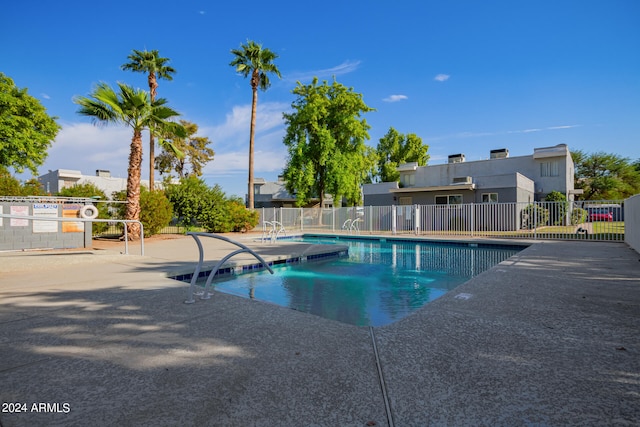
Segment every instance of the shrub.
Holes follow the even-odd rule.
[[[580,208],[574,208],[571,214],[571,224],[573,225],[577,225],[586,222],[588,215],[588,214],[587,210]]]
[[[563,225],[565,216],[568,209],[568,203],[564,194],[557,191],[553,191],[545,197],[545,202],[553,202],[549,204],[550,218],[550,223],[554,225]]]
[[[522,210],[521,214],[522,218],[522,227],[526,229],[533,229],[534,227],[538,227],[547,225],[549,220],[549,210],[542,207],[534,204],[530,204]]]
[[[151,236],[161,231],[164,227],[168,226],[173,216],[173,209],[171,204],[165,195],[163,191],[159,190],[151,191],[147,190],[146,187],[142,187],[141,191],[140,208],[141,206],[140,219],[143,225],[145,237]]]
[[[225,195],[219,186],[210,187],[201,179],[192,176],[181,179],[179,184],[168,185],[165,191],[168,199],[172,203],[175,216],[178,218],[178,224],[183,226],[188,229],[201,223],[205,220],[210,221],[214,221],[219,214],[219,210],[225,199]]]
[[[255,227],[259,220],[259,213],[247,210],[240,199],[232,197],[227,197],[219,186],[208,187],[203,180],[196,177],[188,177],[182,179],[179,184],[167,186],[167,195],[173,206],[175,215],[179,218],[177,223],[188,228],[200,225],[210,232],[221,233],[235,231],[246,231]]]
[[[160,190],[150,191],[145,187],[141,187],[140,198],[140,221],[143,225],[145,237],[157,234],[165,227],[169,225],[173,217],[173,208],[171,203],[166,196],[164,191]],[[116,217],[122,219],[125,217],[126,207],[126,203],[113,204],[112,208]],[[114,200],[121,201],[126,201],[126,190],[113,193]],[[122,230],[122,224],[118,224],[118,228]]]

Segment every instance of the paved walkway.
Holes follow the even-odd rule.
[[[265,303],[218,293],[210,300],[184,305],[187,285],[166,278],[167,272],[193,268],[198,251],[190,237],[147,244],[144,255],[120,255],[117,250],[0,253],[0,426],[378,426],[473,425],[535,426],[640,425],[640,255],[622,243],[572,242],[540,242],[466,283],[400,322],[379,328],[356,327]],[[264,256],[305,250],[298,243],[257,246]],[[209,243],[206,253],[222,257],[218,244]]]

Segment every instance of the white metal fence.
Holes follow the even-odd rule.
[[[577,201],[571,202],[498,203],[469,204],[347,207],[322,209],[318,208],[266,208],[258,209],[260,216],[259,228],[265,226],[266,222],[279,221],[288,232],[307,231],[358,234],[401,234],[509,238],[554,239],[580,239],[614,241],[624,240],[624,210],[622,201]]]

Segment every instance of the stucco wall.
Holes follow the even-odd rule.
[[[625,200],[624,205],[625,236],[625,242],[640,254],[640,194],[638,194]]]

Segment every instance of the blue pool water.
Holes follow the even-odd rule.
[[[290,265],[274,266],[274,276],[267,272],[251,273],[217,279],[213,283],[216,290],[227,293],[269,302],[327,318],[359,326],[382,326],[401,319],[473,277],[520,251],[523,247],[474,247],[458,244],[438,244],[408,241],[394,241],[311,238],[305,238],[301,241],[313,243],[336,243],[350,246],[348,256]]]

